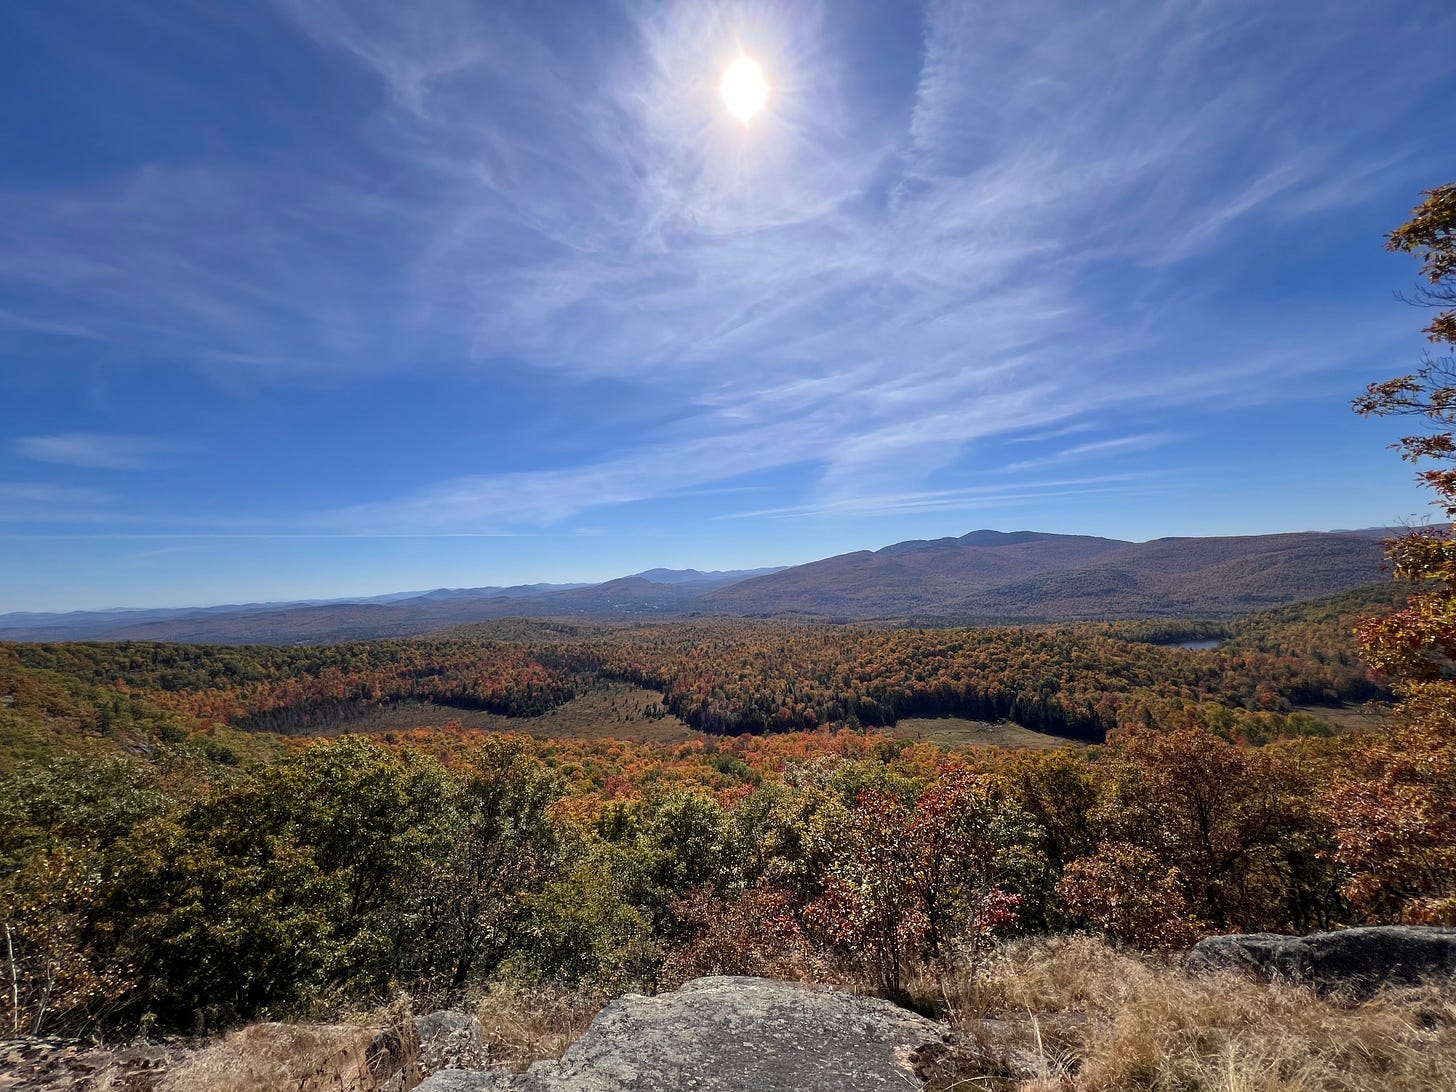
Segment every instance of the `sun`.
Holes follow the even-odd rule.
[[[740,56],[725,70],[720,87],[720,92],[728,112],[745,124],[763,109],[767,101],[769,86],[759,65],[747,56]]]

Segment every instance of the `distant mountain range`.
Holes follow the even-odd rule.
[[[787,568],[713,572],[655,569],[594,585],[548,584],[406,592],[362,599],[222,606],[200,609],[0,614],[0,641],[122,640],[291,644],[419,635],[464,622],[504,617],[639,619],[692,615],[791,616],[837,621],[1011,622],[1142,617],[1229,616],[1358,587],[1382,579],[1384,529],[1214,538],[1166,538],[1141,543],[1087,536],[981,530],[956,538],[909,541]]]
[[[1385,530],[1208,538],[1165,538],[1142,543],[1084,536],[982,530],[957,538],[904,542],[876,550],[841,555],[722,588],[703,596],[702,609],[745,615],[796,613],[860,619],[909,617],[1026,620],[1058,620],[1160,616],[1227,616],[1349,589],[1381,579]]]

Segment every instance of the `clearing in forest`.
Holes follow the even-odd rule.
[[[546,713],[533,717],[514,717],[422,701],[402,701],[372,708],[357,718],[331,728],[328,734],[360,733],[375,734],[456,723],[465,728],[524,733],[539,738],[564,739],[619,739],[637,742],[671,743],[708,738],[662,708],[662,694],[627,683],[609,682],[585,692]]]
[[[943,747],[990,746],[1047,750],[1070,746],[1079,747],[1086,745],[1070,738],[1030,730],[1005,719],[996,723],[953,717],[903,718],[886,731],[901,738],[932,742]]]

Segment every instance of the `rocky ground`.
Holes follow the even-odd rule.
[[[877,999],[831,988],[749,977],[705,977],[658,996],[627,995],[610,1002],[560,1056],[511,1073],[512,1052],[495,1049],[476,1015],[446,1010],[415,1018],[403,1004],[348,1024],[255,1024],[212,1039],[99,1046],[41,1038],[0,1042],[0,1092],[505,1092],[877,1092],[889,1089],[1049,1089],[1274,1086],[1230,1080],[1278,1072],[1286,1087],[1370,1092],[1394,1088],[1450,1091],[1456,1056],[1456,929],[1387,926],[1292,938],[1262,934],[1210,938],[1196,947],[1183,966],[1131,957],[1083,936],[1011,948],[977,980],[980,999],[963,998],[953,1027]],[[584,1018],[550,1050],[526,1055],[537,1059],[558,1051],[584,1025]]]

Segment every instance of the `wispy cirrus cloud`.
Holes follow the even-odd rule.
[[[460,311],[469,315],[476,354],[511,351],[542,367],[663,385],[678,391],[700,447],[662,434],[653,449],[570,471],[459,482],[383,504],[407,518],[481,517],[546,519],[723,474],[806,461],[820,466],[823,500],[912,484],[960,459],[984,436],[1145,405],[1247,398],[1247,363],[1269,347],[1224,332],[1170,373],[1168,330],[1138,332],[1122,301],[1109,305],[1084,283],[1114,268],[1132,296],[1153,290],[1167,268],[1211,250],[1248,225],[1299,221],[1315,188],[1326,206],[1358,200],[1392,161],[1358,156],[1337,130],[1308,135],[1310,100],[1297,84],[1314,77],[1319,50],[1269,66],[1240,66],[1229,42],[1257,43],[1279,20],[1247,7],[1218,13],[1172,5],[1116,5],[1072,16],[1058,3],[992,13],[957,4],[933,4],[926,10],[923,55],[911,111],[904,123],[854,127],[852,105],[832,73],[817,71],[791,20],[763,32],[809,62],[754,142],[733,145],[702,106],[704,64],[733,30],[717,14],[680,10],[638,25],[653,65],[608,79],[602,99],[573,92],[566,72],[547,99],[566,119],[576,165],[561,186],[505,202],[560,249],[458,278]],[[493,189],[463,198],[476,212],[453,221],[449,253],[472,254],[502,194]],[[458,101],[445,94],[422,108],[430,126],[453,130]],[[749,423],[777,429],[773,444],[756,444]],[[492,152],[510,162],[510,140],[491,132]],[[1118,450],[1111,439],[1076,453],[1088,458]],[[1353,131],[1376,118],[1353,101]],[[585,176],[602,199],[580,200]]]
[[[1149,450],[1163,441],[1135,416],[1160,406],[1217,409],[1245,401],[1261,366],[1314,372],[1348,358],[1349,334],[1314,323],[1315,308],[1247,309],[1232,323],[1218,300],[1238,273],[1207,264],[1237,241],[1298,228],[1313,214],[1356,204],[1407,168],[1413,144],[1374,140],[1443,78],[1418,61],[1456,18],[1439,0],[1417,0],[1404,20],[1383,19],[1358,0],[1302,5],[1036,1],[1014,6],[926,3],[913,52],[890,58],[878,41],[856,40],[842,4],[590,6],[543,22],[526,9],[449,0],[423,6],[376,0],[277,0],[289,28],[370,88],[329,124],[319,151],[140,164],[100,184],[10,194],[0,279],[16,326],[84,335],[189,366],[287,377],[306,370],[343,385],[356,375],[431,369],[488,373],[502,359],[576,383],[611,382],[650,393],[664,408],[650,428],[616,435],[586,395],[566,416],[602,436],[593,453],[558,466],[540,452],[509,471],[416,468],[413,483],[314,517],[322,529],[472,531],[557,524],[589,509],[636,502],[767,470],[809,468],[807,511],[848,511],[863,498],[915,497],[934,473],[976,474]],[[775,86],[771,110],[747,129],[726,118],[716,99],[716,73],[742,47],[759,57]],[[62,434],[21,441],[27,457],[100,469],[145,465],[139,438]],[[1088,442],[1010,465],[990,440],[1031,431],[1047,439],[1082,429]],[[876,63],[895,67],[900,82],[871,100],[855,75]]]
[[[156,458],[176,450],[174,443],[156,437],[86,433],[64,433],[58,434],[21,437],[15,441],[16,450],[26,458],[42,462],[87,468],[124,470],[144,468]]]

